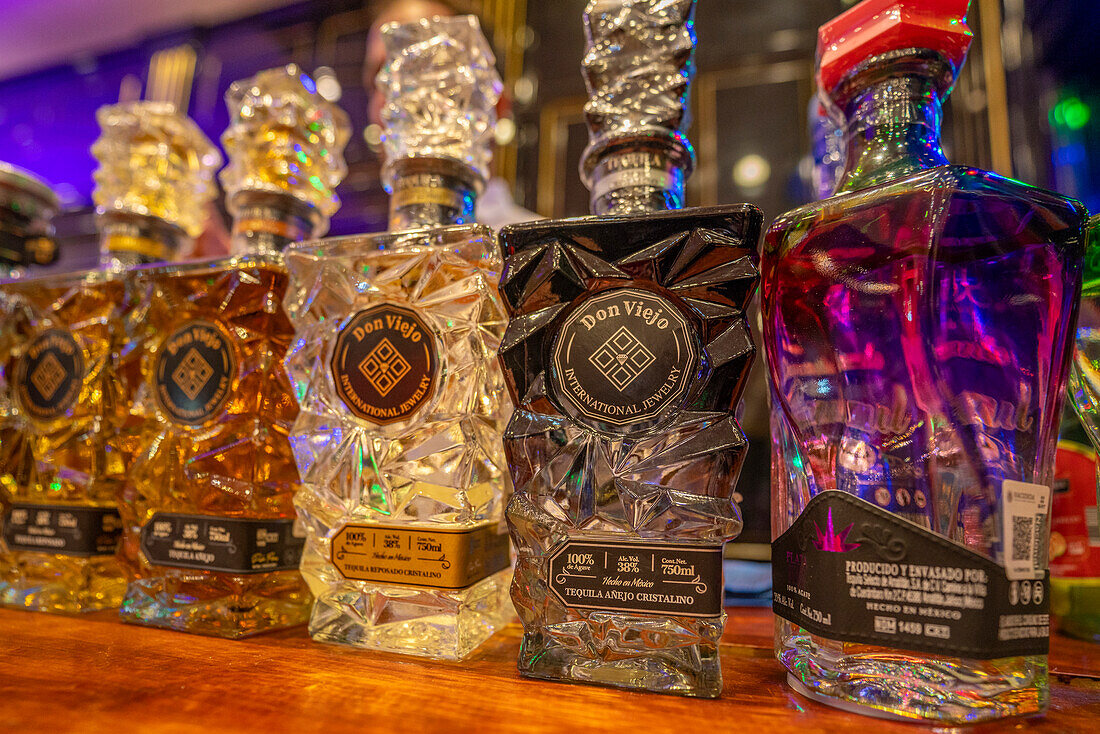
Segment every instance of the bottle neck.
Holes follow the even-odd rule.
[[[846,164],[836,191],[840,193],[858,190],[911,174],[919,170],[948,164],[941,145],[942,102],[950,86],[950,78],[945,79],[943,64],[930,64],[925,67],[902,59],[867,68],[848,82],[849,92],[836,100],[846,119]]]
[[[231,236],[231,250],[235,255],[252,254],[278,254],[292,244],[309,239],[327,229],[327,222],[322,224],[319,220],[321,215],[316,209],[290,195],[248,191],[241,191],[234,196],[230,206],[233,217]]]
[[[157,218],[123,213],[102,214],[99,220],[100,246],[100,269],[122,271],[141,265],[175,260],[182,246],[189,239],[182,230]]]
[[[439,159],[413,158],[399,161],[393,165],[388,173],[386,189],[390,193],[389,232],[421,228],[466,224],[474,222],[476,202],[481,183],[469,169],[452,162]]]
[[[686,170],[679,157],[662,150],[643,148],[633,150],[626,148],[606,152],[598,158],[585,180],[590,189],[590,208],[594,215],[623,215],[683,209],[685,201]]]

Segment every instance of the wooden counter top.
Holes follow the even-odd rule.
[[[775,732],[916,732],[933,728],[862,717],[809,701],[789,689],[771,651],[772,617],[770,610],[732,608],[722,653],[725,682],[724,697],[711,701],[528,680],[519,677],[514,664],[520,633],[518,625],[509,626],[463,663],[432,662],[401,656],[371,653],[312,643],[302,628],[240,641],[228,641],[120,624],[109,612],[77,618],[0,609],[0,731],[48,733],[215,732],[394,732],[629,732],[633,734],[703,734],[708,731],[771,734]],[[1058,636],[1052,643],[1052,707],[1045,717],[972,727],[966,731],[1100,732],[1100,647]]]

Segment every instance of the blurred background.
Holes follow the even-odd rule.
[[[98,132],[93,112],[103,104],[143,98],[168,99],[187,111],[213,141],[229,123],[222,96],[231,82],[292,61],[313,73],[319,92],[348,111],[356,130],[346,152],[350,173],[338,190],[344,204],[331,223],[333,235],[384,230],[388,200],[379,183],[380,130],[367,118],[372,90],[364,84],[364,56],[369,30],[381,13],[393,13],[395,1],[176,0],[4,0],[0,9],[0,159],[35,172],[57,190],[65,210],[56,222],[64,270],[95,263],[96,239],[91,197],[93,162],[89,149]],[[1092,211],[1100,210],[1100,47],[1100,4],[1094,0],[972,0],[971,23],[977,38],[945,113],[944,136],[949,158],[1079,197]],[[700,161],[689,187],[689,204],[702,205],[750,201],[764,209],[767,220],[812,198],[808,116],[812,94],[816,27],[853,3],[839,0],[699,0],[697,15],[698,48],[692,136]],[[580,15],[586,0],[446,0],[454,10],[478,14],[496,52],[506,96],[497,130],[496,174],[519,205],[549,218],[587,213],[588,196],[575,171],[587,138],[582,113],[585,92],[579,69],[583,43]],[[768,435],[765,389],[759,373],[746,401],[745,427],[754,445],[739,486],[748,523],[735,553],[750,557],[765,555],[768,531]]]

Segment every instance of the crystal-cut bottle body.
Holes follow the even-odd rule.
[[[729,207],[531,223],[505,228],[500,236],[507,259],[501,288],[511,318],[500,356],[517,407],[504,438],[515,491],[506,513],[518,557],[512,597],[525,630],[518,665],[525,676],[698,696],[717,696],[722,686],[717,650],[724,623],[721,599],[720,547],[739,532],[743,522],[732,495],[747,444],[733,414],[755,353],[743,312],[758,285],[755,249],[762,215],[754,207]],[[604,603],[605,591],[587,584],[580,566],[562,566],[561,562],[597,563],[598,585],[656,590],[672,589],[660,570],[673,556],[713,551],[718,564],[690,601],[714,600],[708,613],[649,608],[643,603]]]
[[[769,230],[762,255],[763,315],[773,406],[773,536],[783,535],[814,497],[831,489],[846,493],[1003,565],[1006,539],[1002,537],[1003,482],[1011,480],[1048,486],[1080,288],[1083,211],[1074,202],[1002,177],[959,166],[942,165],[809,205],[781,217]],[[805,691],[899,716],[963,722],[1038,712],[1048,705],[1046,656],[1023,656],[986,660],[946,656],[829,639],[780,618],[777,622],[777,655]]]
[[[5,515],[3,551],[0,555],[0,604],[42,611],[72,613],[118,607],[125,587],[124,571],[114,555],[119,533],[116,496],[130,457],[123,435],[128,418],[127,404],[133,387],[121,366],[125,316],[132,300],[125,279],[109,273],[88,272],[41,277],[5,283],[0,308],[0,492],[4,495]]]
[[[289,248],[285,258],[294,282],[289,302],[297,331],[287,364],[302,409],[292,431],[292,442],[304,484],[295,501],[307,535],[301,570],[316,598],[309,630],[315,640],[444,659],[462,659],[515,616],[507,594],[511,574],[502,512],[509,488],[500,437],[511,410],[495,357],[506,320],[496,287],[500,270],[490,230],[481,226],[460,225],[306,243]],[[349,568],[358,550],[385,569]],[[465,563],[456,553],[468,539],[486,543],[480,551],[469,545]],[[354,532],[378,546],[349,545]],[[392,541],[394,554],[381,549]]]
[[[133,403],[139,448],[119,502],[125,531],[120,552],[132,575],[120,613],[125,621],[221,637],[236,638],[304,623],[311,597],[297,570],[301,546],[292,499],[300,483],[287,435],[299,409],[283,364],[294,331],[282,304],[289,279],[279,256],[245,256],[212,261],[141,268],[133,274],[142,299],[130,325],[133,348],[140,353],[142,378]]]

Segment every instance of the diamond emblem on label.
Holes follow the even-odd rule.
[[[388,338],[383,338],[358,365],[358,369],[381,396],[386,396],[411,369],[410,364],[396,349]]]
[[[33,371],[30,378],[33,385],[45,400],[50,400],[65,380],[66,372],[63,366],[53,353],[47,353],[46,355]]]
[[[172,375],[173,380],[179,388],[190,400],[194,400],[207,383],[214,371],[210,364],[206,361],[198,351],[192,347]]]
[[[621,392],[649,366],[655,361],[655,356],[625,327],[621,327],[590,356],[591,363]]]

